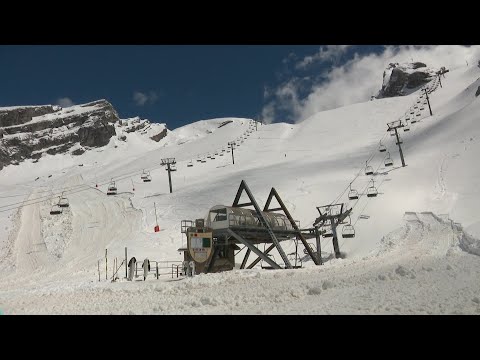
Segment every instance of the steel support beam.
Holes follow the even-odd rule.
[[[262,260],[261,259],[260,257],[256,257],[258,258],[250,264],[247,268],[247,269],[251,269]],[[271,250],[275,248],[275,246],[276,245],[272,244],[265,250],[264,254],[268,254]]]
[[[275,197],[281,208],[284,212],[291,224],[294,229],[298,231],[298,236],[302,242],[308,253],[316,265],[320,264],[316,258],[316,257],[308,245],[306,239],[300,231],[298,227],[285,205],[278,194],[275,188],[272,187],[271,191],[267,199],[264,210],[265,212],[269,211],[268,207],[270,206],[271,201],[273,197]]]
[[[281,269],[281,267],[270,258],[262,252],[259,250],[253,245],[244,239],[233,231],[229,229],[228,228],[228,233],[246,246],[252,251],[260,258],[266,262],[271,266],[276,269]]]
[[[232,207],[238,207],[238,202],[241,196],[242,191],[245,190],[251,202],[255,209],[260,220],[263,225],[267,230],[281,257],[284,263],[286,268],[291,269],[292,266],[288,258],[275,235],[270,226],[270,225],[264,216],[246,183],[244,180],[242,180],[233,204]]]
[[[335,255],[336,258],[340,258],[341,254],[340,253],[338,242],[336,227],[337,226],[335,221],[332,218],[331,223],[331,225],[333,237],[333,244]]]
[[[250,254],[251,250],[248,248],[245,255],[241,265],[240,269],[244,269],[247,261]]]
[[[395,133],[397,141],[397,143],[399,148],[400,158],[401,156],[402,167],[405,167],[405,163],[403,153],[401,146],[401,145],[398,133],[397,128],[395,128]]]
[[[320,265],[321,263],[322,265],[321,252],[321,242],[320,235],[318,229],[318,227],[315,227],[316,242],[317,250],[317,259]]]

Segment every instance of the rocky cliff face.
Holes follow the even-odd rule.
[[[121,130],[122,134],[118,136],[118,140],[127,141],[126,134],[133,133],[137,133],[138,135],[147,137],[153,141],[158,142],[162,139],[168,134],[168,130],[165,124],[151,123],[147,120],[134,117],[135,118],[123,119],[119,121],[119,133]]]
[[[53,112],[61,110],[61,107],[57,106],[47,105],[42,106],[32,106],[16,107],[0,108],[0,127],[5,127],[22,124],[31,121],[33,117],[41,116],[47,114],[53,113]]]
[[[424,63],[418,62],[408,63],[403,64],[395,63],[390,63],[389,65],[383,74],[383,87],[375,97],[378,98],[390,97],[407,95],[416,90],[421,86],[432,80],[436,74],[436,70],[428,67]]]
[[[154,141],[158,142],[162,139],[167,135],[167,128],[164,128],[162,131],[157,134],[150,137],[150,139],[154,140]]]
[[[118,115],[110,103],[104,99],[63,109],[56,105],[0,108],[0,125],[1,129],[0,142],[0,169],[9,164],[14,164],[27,159],[39,159],[44,153],[53,154],[66,152],[75,145],[74,154],[80,154],[89,148],[105,146],[116,133],[113,124],[119,120]]]

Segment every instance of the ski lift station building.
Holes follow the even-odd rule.
[[[243,234],[244,238],[255,244],[271,242],[269,234],[262,230],[264,229],[255,210],[238,207],[233,207],[222,205],[216,205],[209,210],[206,222],[206,226],[212,228],[217,234],[230,228],[236,230],[240,230]],[[277,237],[283,240],[291,238],[296,233],[288,219],[284,214],[269,212],[261,212],[273,231],[277,233]],[[237,240],[233,242],[240,243]]]
[[[298,250],[296,245],[294,266],[291,261],[283,249],[279,242],[289,240],[302,241],[312,259],[316,265],[321,264],[320,253],[320,245],[316,246],[318,250],[315,255],[305,240],[315,237],[319,243],[319,232],[314,228],[300,229],[299,222],[293,219],[275,189],[272,188],[262,211],[244,180],[242,180],[234,200],[232,206],[216,205],[209,209],[206,218],[202,219],[181,221],[181,233],[186,235],[187,241],[186,247],[177,249],[184,254],[184,261],[194,262],[196,274],[232,270],[235,266],[235,256],[242,254],[244,257],[239,269],[251,269],[260,261],[265,261],[274,269],[297,268]],[[283,267],[270,258],[268,252],[276,248],[283,261]],[[241,196],[244,191],[249,198],[249,202],[240,203]],[[247,262],[251,252],[258,257],[247,266]],[[279,207],[271,207],[273,198],[277,200]],[[263,253],[258,245],[264,243]],[[254,209],[249,209],[245,207],[253,205]],[[240,249],[239,244],[244,246]],[[269,244],[268,249],[265,244]]]
[[[272,243],[271,236],[261,222],[255,210],[246,208],[217,205],[210,209],[205,219],[197,219],[193,227],[193,221],[182,220],[182,231],[187,237],[187,247],[179,250],[184,252],[184,261],[195,261],[195,268],[198,273],[205,272],[215,272],[232,270],[235,266],[235,251],[242,249],[237,245],[242,245],[242,242],[228,231],[233,231],[251,244]],[[280,241],[294,238],[298,232],[294,229],[286,216],[282,214],[262,211],[264,217],[270,226],[276,237]]]
[[[252,245],[269,244],[273,248],[273,241],[271,235],[265,226],[263,226],[255,210],[238,207],[233,207],[221,205],[216,205],[209,210],[206,219],[198,219],[194,222],[189,220],[183,220],[181,228],[187,239],[187,247],[178,249],[184,253],[184,261],[194,261],[196,273],[228,271],[235,268],[235,254],[241,250],[239,246],[247,242]],[[287,216],[282,214],[262,211],[264,217],[278,241],[290,240],[298,236],[299,230],[294,229]],[[240,268],[245,268],[245,260]]]

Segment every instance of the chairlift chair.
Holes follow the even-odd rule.
[[[374,185],[374,182],[367,190],[367,197],[376,197],[378,195],[378,191]],[[372,181],[373,183],[373,180]]]
[[[389,151],[388,154],[387,158],[386,158],[384,163],[385,167],[388,167],[393,165],[393,161],[390,156],[390,155]]]
[[[348,194],[348,196],[349,200],[353,200],[358,199],[359,195],[358,197],[358,191],[354,189],[351,188],[351,183],[350,186],[350,190]]]
[[[366,161],[365,175],[372,175],[373,173],[374,172],[372,167],[368,165],[368,164]]]
[[[193,167],[193,161],[192,160],[187,163],[187,167]]]
[[[59,201],[58,205],[63,208],[64,207],[69,207],[69,202],[67,198],[62,196]]]
[[[142,181],[143,180],[147,177],[148,173],[148,171],[147,173],[144,169],[141,176]]]
[[[355,236],[355,231],[353,225],[347,224],[348,225],[344,225],[344,226],[342,229],[342,237],[345,238],[354,238]]]
[[[417,117],[422,115],[420,114],[422,113],[417,113],[416,115]]]
[[[422,105],[422,107],[420,107],[420,110],[424,110],[425,109]]]
[[[62,206],[61,208],[59,204],[54,204],[56,205],[53,205],[50,211],[50,214],[53,215],[57,215],[62,213],[63,211]]]
[[[149,175],[147,175],[144,179],[143,177],[143,182],[151,182],[152,180],[151,176]]]
[[[410,128],[408,123],[407,122],[405,126],[404,124],[403,131],[405,132],[410,131]]]
[[[333,233],[331,227],[328,225],[324,225],[326,226],[322,226],[320,231],[321,231],[323,237],[326,238],[333,237]]]
[[[352,224],[351,223],[351,219],[349,215],[349,223],[343,226],[342,231],[342,237],[345,238],[354,238],[355,236],[355,230]]]
[[[115,184],[115,181],[112,180],[109,185],[107,191],[107,195],[116,195],[117,193],[117,188]]]
[[[381,142],[380,140],[379,151],[380,152],[385,152],[387,150],[386,146],[381,143]]]

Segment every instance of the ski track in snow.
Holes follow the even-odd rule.
[[[477,280],[480,273],[480,258],[464,252],[457,246],[463,235],[462,231],[431,213],[412,213],[405,216],[405,226],[386,236],[379,250],[362,259],[334,260],[328,265],[297,270],[236,270],[226,273],[202,275],[175,282],[168,276],[160,280],[108,283],[95,283],[58,288],[51,284],[40,289],[28,290],[28,296],[18,299],[13,303],[8,295],[14,295],[16,291],[8,291],[0,298],[5,308],[12,313],[161,314],[394,314],[451,314],[480,313],[480,285]],[[42,308],[36,308],[34,304],[42,302]]]

